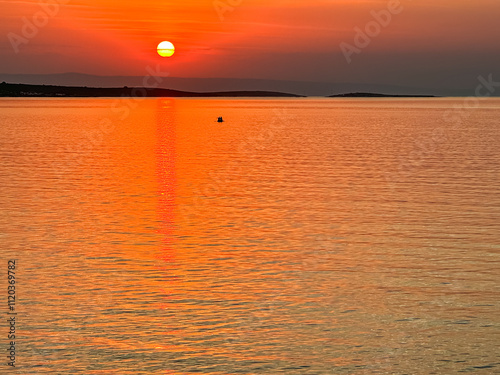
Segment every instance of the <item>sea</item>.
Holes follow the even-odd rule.
[[[204,98],[0,98],[0,280],[2,307],[0,374],[209,374],[218,375],[245,374],[500,374],[500,98]]]

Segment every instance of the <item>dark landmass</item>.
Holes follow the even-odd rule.
[[[158,86],[180,91],[195,92],[211,92],[216,88],[218,92],[247,91],[265,91],[289,93],[307,96],[324,97],[335,94],[363,92],[380,93],[387,93],[397,95],[403,95],[408,93],[420,95],[430,95],[460,97],[475,95],[474,91],[477,85],[475,76],[467,83],[462,85],[465,89],[458,88],[454,80],[451,85],[441,81],[432,85],[416,86],[400,85],[393,83],[369,83],[355,80],[348,82],[333,80],[313,81],[276,80],[254,78],[250,79],[232,78],[192,78],[163,76],[161,71],[150,72],[159,84]],[[57,86],[114,88],[127,86],[132,87],[139,87],[144,86],[144,76],[107,76],[76,73],[44,74],[8,74],[0,72],[0,81],[23,84],[40,85],[53,85]],[[492,95],[499,96],[500,90]]]
[[[133,87],[107,88],[45,85],[13,84],[2,82],[0,85],[0,97],[304,97],[300,95],[269,91],[239,91],[207,92],[201,93],[158,88]]]
[[[306,97],[301,95],[272,91],[263,91],[259,90],[253,91],[231,91],[209,92],[197,92],[158,88],[138,87],[101,87],[71,86],[20,84],[13,84],[2,82],[0,85],[0,97]],[[331,98],[432,98],[437,96],[431,95],[414,95],[386,94],[363,92],[354,92],[327,96]]]
[[[351,93],[332,95],[328,96],[335,98],[335,97],[346,98],[379,98],[377,97],[384,98],[432,98],[437,96],[431,95],[401,95],[389,94],[371,93],[367,93],[357,92],[355,93]]]

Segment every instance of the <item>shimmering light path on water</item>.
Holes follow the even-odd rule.
[[[500,100],[482,99],[478,108],[463,109],[451,117],[449,110],[465,103],[459,99],[382,100],[312,99],[263,100],[249,99],[153,99],[117,102],[113,99],[0,99],[0,240],[5,268],[9,258],[18,259],[18,374],[413,374],[498,373],[500,216]],[[224,124],[214,122],[223,115]]]

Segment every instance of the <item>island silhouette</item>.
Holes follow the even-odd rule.
[[[298,98],[307,96],[302,95],[273,91],[232,91],[196,92],[175,90],[162,88],[132,87],[125,86],[121,87],[109,87],[66,86],[50,85],[18,84],[2,82],[0,85],[0,97],[293,97]],[[405,95],[357,92],[327,96],[333,98],[417,98],[436,97],[432,95]]]
[[[159,88],[137,87],[131,87],[125,86],[121,87],[109,88],[70,86],[40,85],[22,84],[14,84],[3,82],[0,85],[0,97],[305,97],[300,95],[279,92],[267,91],[234,91],[212,92],[195,92],[183,91]]]
[[[437,97],[433,95],[415,95],[393,94],[370,93],[362,92],[357,92],[355,93],[349,93],[332,95],[328,96],[334,98],[338,97],[343,98],[341,97],[356,98],[376,98],[380,97],[385,98],[426,98]]]

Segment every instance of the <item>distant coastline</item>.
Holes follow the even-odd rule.
[[[332,95],[331,95],[327,97],[336,98],[380,98],[434,98],[438,96],[430,95],[405,95],[391,94],[369,93],[357,92],[355,93],[351,93]]]
[[[42,85],[26,84],[14,84],[2,82],[0,85],[0,97],[94,97],[280,97],[303,98],[307,96],[274,91],[245,90],[239,91],[199,92],[186,91],[158,88],[136,87],[127,87],[129,86],[107,88],[79,86]],[[433,98],[438,96],[430,95],[410,95],[388,94],[361,92],[328,95],[327,98]]]
[[[69,86],[41,85],[19,84],[14,84],[2,82],[0,85],[0,97],[99,97],[305,97],[300,95],[279,92],[267,91],[238,91],[206,92],[202,93],[158,88],[136,87],[125,87],[108,88]]]
[[[187,92],[202,93],[217,91],[218,92],[229,92],[240,91],[249,92],[260,91],[284,93],[290,93],[310,97],[327,97],[333,95],[346,95],[346,93],[381,93],[393,95],[401,95],[411,97],[427,96],[448,97],[460,97],[475,96],[475,89],[478,84],[474,81],[460,88],[447,86],[443,84],[438,84],[427,86],[421,86],[403,85],[389,82],[385,83],[372,83],[356,80],[347,82],[334,80],[314,81],[280,80],[276,79],[220,78],[192,78],[168,76],[162,76],[154,72],[154,77],[158,87]],[[34,85],[42,85],[74,87],[116,88],[144,86],[145,76],[114,76],[83,74],[74,72],[50,74],[8,74],[0,72],[0,82]],[[496,90],[491,96],[500,96],[500,90]]]

